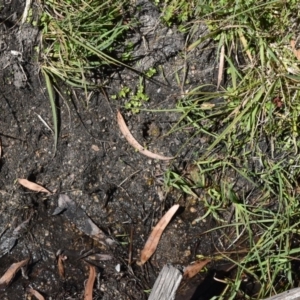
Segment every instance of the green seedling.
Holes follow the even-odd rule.
[[[129,96],[130,100],[125,104],[125,108],[129,109],[130,110],[134,113],[139,113],[141,106],[142,108],[143,103],[149,100],[149,96],[145,93],[144,89],[144,80],[141,76],[139,82],[136,92],[133,92],[129,93]]]
[[[119,91],[117,95],[112,95],[112,99],[130,99],[126,102],[125,107],[126,109],[131,110],[135,115],[135,113],[139,113],[141,108],[145,102],[149,101],[149,97],[145,92],[145,81],[144,77],[140,76],[139,78],[139,82],[136,90],[134,91],[129,88],[129,87],[125,86]],[[149,78],[153,77],[157,72],[155,68],[151,68],[145,72],[145,76]]]
[[[145,73],[145,74],[148,78],[152,78],[153,76],[157,74],[157,70],[154,68],[149,68]]]
[[[191,18],[195,3],[194,1],[172,0],[165,1],[161,4],[159,0],[156,0],[155,3],[158,7],[161,7],[162,13],[162,19],[168,26],[172,26],[174,24],[181,24],[186,22]]]

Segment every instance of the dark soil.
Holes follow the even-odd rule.
[[[167,133],[180,117],[178,113],[167,112],[163,113],[141,112],[135,115],[125,111],[121,111],[133,135],[141,144],[145,144],[151,151],[169,156],[179,155],[172,164],[150,159],[134,151],[119,131],[116,119],[117,106],[125,104],[106,97],[101,91],[92,93],[88,102],[81,90],[73,91],[70,101],[59,98],[57,104],[60,123],[59,143],[55,154],[52,133],[41,120],[52,126],[51,110],[44,83],[40,74],[34,46],[38,44],[39,31],[29,25],[21,26],[19,22],[24,8],[24,1],[14,0],[2,7],[0,28],[1,42],[0,62],[1,78],[0,84],[1,102],[0,135],[3,153],[0,162],[0,277],[12,263],[31,257],[26,279],[18,273],[8,287],[0,291],[1,299],[26,299],[26,288],[31,287],[39,291],[48,299],[82,299],[86,280],[88,276],[88,264],[79,257],[88,252],[112,255],[112,260],[92,260],[93,265],[97,265],[99,274],[94,289],[94,299],[147,299],[147,290],[151,289],[159,272],[167,262],[182,268],[192,262],[197,254],[212,255],[219,240],[212,235],[200,236],[203,232],[215,224],[192,225],[192,221],[202,214],[198,200],[186,197],[172,190],[166,191],[164,187],[164,172],[168,167],[182,169],[193,160],[192,146],[201,149],[201,136],[194,138],[186,145],[191,133],[185,132]],[[185,36],[174,28],[167,28],[159,22],[159,14],[151,4],[144,2],[138,15],[141,25],[139,32],[128,37],[136,43],[135,55],[140,58],[134,67],[142,69],[161,65],[165,72],[146,82],[146,93],[151,97],[145,108],[174,108],[182,91],[175,79],[176,72],[183,76],[182,68],[187,67],[187,84],[185,90],[197,85],[214,81],[216,64],[213,50],[207,45],[201,45],[186,60],[179,52],[184,48]],[[118,242],[115,247],[108,247],[96,242],[77,228],[64,214],[54,215],[59,193],[67,194],[108,236]],[[136,262],[152,228],[174,203],[180,203],[181,209],[165,231],[154,256],[143,268],[139,267]],[[125,69],[108,77],[107,96],[117,93],[122,86],[136,87],[139,75]],[[25,178],[40,184],[56,193],[50,196],[29,191],[16,182],[16,178]],[[193,283],[182,289],[177,299],[189,299],[200,281],[197,277]],[[65,277],[59,276],[57,262],[57,252],[64,254]],[[198,38],[206,29],[199,26]],[[65,88],[62,84],[60,89],[63,95]]]

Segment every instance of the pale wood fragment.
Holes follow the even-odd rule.
[[[170,265],[165,265],[161,271],[157,279],[156,280],[148,300],[174,300],[175,298],[176,292],[178,288],[182,278],[182,275],[180,271],[174,267]]]
[[[300,288],[296,288],[289,290],[271,297],[263,300],[300,300]]]

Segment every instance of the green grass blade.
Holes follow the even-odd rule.
[[[42,72],[45,79],[47,91],[48,91],[49,98],[51,106],[53,120],[54,132],[54,155],[52,156],[55,156],[57,148],[58,136],[58,124],[57,111],[55,103],[55,98],[52,83],[50,78],[46,71],[43,70]]]
[[[248,102],[247,106],[244,109],[244,110],[239,113],[234,119],[226,128],[208,148],[204,155],[199,159],[202,160],[213,150],[215,146],[219,144],[226,136],[235,126],[242,118],[251,107],[252,107],[253,103],[257,102],[262,96],[265,91],[265,88],[263,84],[257,92],[253,100]]]

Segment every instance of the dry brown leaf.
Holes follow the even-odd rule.
[[[29,262],[29,258],[24,260],[23,260],[19,262],[15,263],[12,264],[0,279],[0,288],[3,288],[7,286],[11,281],[14,277],[17,272]]]
[[[186,267],[184,271],[183,277],[187,279],[188,277],[188,279],[193,277],[202,270],[205,266],[206,265],[212,260],[210,259],[206,259],[204,260],[198,261]]]
[[[142,251],[141,252],[141,257],[139,262],[138,263],[139,265],[143,265],[153,254],[156,250],[158,244],[162,234],[164,230],[180,206],[177,204],[171,207],[168,211],[161,219],[158,223],[153,229]]]
[[[292,50],[297,59],[300,60],[300,49],[297,50],[296,47],[296,42],[295,40],[291,40],[290,43],[290,44],[292,48]]]
[[[89,277],[85,287],[84,300],[92,300],[93,298],[93,289],[94,283],[96,276],[96,270],[95,266],[89,265],[90,270],[89,275]]]
[[[53,193],[51,192],[45,188],[33,182],[26,180],[28,179],[23,179],[19,178],[18,179],[19,184],[20,184],[25,187],[36,192],[43,192],[48,194],[49,195]]]
[[[39,300],[45,300],[45,298],[37,291],[31,288],[29,288],[28,287],[27,292],[32,295]]]
[[[173,157],[168,157],[153,153],[147,150],[137,142],[130,132],[120,112],[118,110],[117,115],[117,120],[120,130],[129,144],[137,150],[142,154],[148,157],[159,160],[170,160],[175,158]]]
[[[63,278],[65,277],[65,271],[63,261],[67,258],[63,255],[61,254],[59,255],[58,256],[58,261],[57,259],[58,267],[58,272],[60,277]]]

